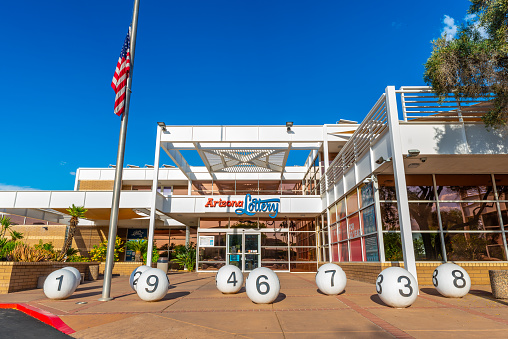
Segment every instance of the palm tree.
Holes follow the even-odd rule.
[[[147,251],[148,244],[147,240],[143,239],[138,239],[136,240],[130,240],[126,242],[126,249],[128,250],[135,251],[135,261],[137,262],[141,261],[141,257],[142,253]]]
[[[1,238],[5,237],[5,235],[8,230],[10,231],[11,226],[12,224],[9,217],[6,217],[4,214],[0,219],[0,223],[1,227],[0,236]]]
[[[66,210],[70,216],[71,214],[70,224],[66,238],[66,239],[60,254],[60,259],[62,259],[66,256],[67,252],[71,245],[79,218],[83,218],[88,210],[83,207],[85,206],[76,206],[73,204]]]

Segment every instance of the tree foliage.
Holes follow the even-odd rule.
[[[472,4],[469,9],[469,14],[474,15],[474,19],[460,27],[456,38],[450,39],[445,35],[433,41],[433,51],[425,65],[424,79],[441,98],[452,92],[457,99],[468,98],[492,100],[493,108],[482,118],[487,127],[499,128],[507,125],[508,117],[508,0],[471,0]],[[482,35],[482,30],[486,33]]]

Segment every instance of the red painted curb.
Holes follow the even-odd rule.
[[[28,315],[41,321],[66,334],[71,334],[76,332],[67,325],[57,316],[51,313],[23,303],[14,303],[12,304],[0,304],[0,308],[6,308],[15,309],[23,312]]]

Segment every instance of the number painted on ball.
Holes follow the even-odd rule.
[[[133,286],[136,286],[139,278],[141,276],[142,272],[138,271],[134,274],[133,278],[134,278],[133,282]]]
[[[454,270],[452,271],[452,275],[454,278],[453,283],[456,288],[464,288],[466,285],[466,280],[464,279],[464,275],[462,271],[458,270]],[[462,281],[461,285],[458,284],[457,281]],[[457,275],[458,273],[458,277]]]
[[[328,270],[323,272],[326,274],[327,273],[332,273],[331,280],[331,287],[334,287],[334,278],[336,271],[337,270]]]
[[[236,273],[233,271],[227,281],[227,283],[234,284],[232,285],[236,287],[237,282],[238,282],[236,278]]]
[[[63,278],[64,276],[62,275],[56,278],[56,280],[59,280],[59,283],[57,291],[61,291],[62,281],[63,283]]]
[[[152,293],[156,290],[158,286],[159,280],[158,276],[154,275],[150,275],[149,277],[148,275],[146,282],[148,286],[152,286],[153,288],[154,289],[150,290],[147,288],[145,288],[146,292],[151,293]],[[152,277],[155,278],[155,282],[153,283],[151,283],[151,279]]]
[[[410,297],[413,293],[413,289],[411,285],[411,280],[406,276],[399,276],[399,278],[397,280],[398,283],[401,283],[403,278],[407,280],[407,284],[403,285],[403,286],[408,288],[410,290],[408,291],[410,292],[406,293],[401,289],[399,289],[399,294],[404,297]]]
[[[438,285],[438,281],[437,276],[439,272],[438,270],[435,270],[433,274],[432,281],[434,286],[437,287]]]
[[[256,280],[256,288],[259,294],[264,295],[268,294],[270,290],[270,285],[265,281],[262,282],[258,281],[262,278],[269,280],[267,279],[269,278],[265,275],[260,275]],[[262,286],[263,284],[266,288],[266,290],[265,291],[261,291],[260,287]]]
[[[376,290],[378,294],[381,294],[382,292],[382,288],[381,283],[383,282],[383,278],[384,279],[382,274],[380,274],[377,279],[376,284]]]

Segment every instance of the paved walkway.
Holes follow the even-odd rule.
[[[79,338],[234,338],[339,338],[343,337],[374,338],[448,338],[452,337],[469,338],[484,336],[491,338],[506,338],[508,334],[508,301],[492,299],[489,286],[473,286],[469,295],[460,299],[441,298],[432,286],[422,286],[416,302],[408,309],[394,309],[384,305],[375,293],[375,285],[349,280],[345,293],[338,296],[327,296],[320,293],[314,282],[314,274],[300,274],[280,273],[281,290],[279,297],[273,304],[259,305],[251,302],[243,289],[236,295],[223,295],[215,288],[214,273],[175,273],[169,275],[171,289],[162,301],[152,303],[144,302],[129,288],[128,277],[113,277],[112,293],[115,299],[109,302],[98,302],[102,288],[102,280],[82,284],[69,299],[61,301],[47,300],[40,289],[0,295],[0,303],[24,302],[57,315],[68,325],[76,331],[72,336]],[[83,300],[88,304],[75,304]]]

